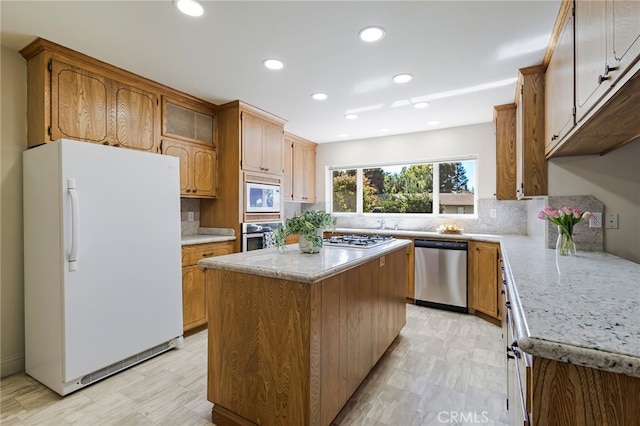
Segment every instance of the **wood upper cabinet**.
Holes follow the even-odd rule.
[[[216,106],[98,60],[38,37],[20,52],[27,61],[27,116],[28,122],[27,139],[29,147],[63,138],[110,145],[157,153],[160,149],[161,135],[187,142],[196,142],[215,148],[215,114]],[[161,109],[160,97],[164,101]]]
[[[99,143],[107,142],[114,137],[107,132],[114,129],[109,123],[112,119],[111,82],[106,78],[77,67],[52,59],[51,64],[51,139],[70,138]]]
[[[499,105],[494,107],[494,119],[496,130],[496,199],[501,200],[516,200],[516,104],[507,104],[505,105]]]
[[[285,133],[284,140],[284,185],[283,192],[285,201],[292,201],[310,203],[315,202],[315,176],[316,168],[315,164],[317,144],[289,133]]]
[[[551,151],[575,125],[574,101],[574,18],[573,13],[569,13],[566,18],[552,57],[545,73],[545,89],[547,96],[545,96],[545,152]]]
[[[613,84],[627,71],[640,54],[640,3],[636,0],[611,0],[607,3],[610,11],[610,17],[607,31],[610,48],[608,52],[608,62],[612,69],[610,73]]]
[[[575,67],[576,89],[576,121],[581,121],[637,59],[640,52],[640,3],[636,0],[621,0],[591,1],[581,0],[575,2],[575,46],[576,58]]]
[[[183,331],[187,331],[207,323],[205,277],[204,272],[197,264],[198,260],[205,258],[233,253],[233,241],[226,242],[209,243],[185,246],[182,247],[182,270],[183,302]]]
[[[215,113],[212,107],[208,105],[163,96],[162,99],[162,134],[163,136],[190,142],[199,143],[210,146],[216,147],[215,138],[216,134],[215,121]]]
[[[633,0],[604,0],[598,1],[578,0],[574,2],[563,2],[557,18],[556,27],[559,42],[552,51],[546,78],[547,87],[545,96],[547,124],[546,141],[546,157],[604,154],[636,139],[640,131],[640,109],[635,107],[640,101],[640,2]],[[571,92],[575,87],[574,103],[570,104]],[[575,50],[575,61],[570,60]],[[568,108],[573,108],[573,118]],[[573,24],[574,36],[570,36]]]
[[[51,59],[51,115],[50,140],[68,138],[152,152],[157,152],[156,135],[157,125],[159,121],[158,110],[158,94],[113,80],[86,69],[57,60]]]
[[[580,121],[596,103],[611,87],[610,78],[606,77],[607,56],[606,21],[607,1],[578,1],[575,6],[575,61],[576,101],[576,120]]]
[[[536,196],[547,194],[547,162],[545,156],[545,145],[544,136],[545,132],[544,109],[545,103],[544,68],[540,66],[519,69],[519,83],[520,91],[518,98],[516,118],[516,174],[517,198]]]
[[[217,154],[214,148],[194,143],[167,140],[163,140],[161,147],[162,154],[174,156],[180,158],[180,186],[181,196],[193,198],[216,198],[218,189],[217,180]]]
[[[271,122],[258,116],[246,111],[241,111],[242,145],[242,169],[246,171],[255,171],[268,174],[281,175],[284,173],[283,133],[283,126],[278,123]]]
[[[501,282],[501,276],[499,262],[500,253],[499,244],[486,242],[470,241],[468,254],[469,272],[469,284],[472,294],[472,307],[475,311],[483,313],[493,319],[497,320],[501,319],[500,292],[502,287]]]

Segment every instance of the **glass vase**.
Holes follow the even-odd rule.
[[[566,231],[566,230],[559,226],[558,229],[558,236],[556,244],[556,254],[562,256],[571,256],[575,255],[576,247],[572,234]]]

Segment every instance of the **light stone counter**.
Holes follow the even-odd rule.
[[[182,235],[181,240],[181,245],[191,245],[209,243],[229,241],[236,240],[235,231],[230,228],[204,228],[202,227],[198,229],[198,234],[186,235]]]
[[[347,270],[400,248],[408,246],[410,242],[406,240],[397,240],[373,248],[344,248],[324,246],[318,254],[308,254],[300,252],[297,244],[287,245],[284,252],[274,248],[227,255],[203,259],[198,262],[199,267],[233,271],[255,275],[283,279],[305,283],[311,283],[319,281]]]
[[[578,252],[574,258],[556,257],[555,250],[542,247],[539,242],[525,236],[502,236],[502,249],[508,288],[512,298],[512,309],[514,316],[518,346],[525,352],[532,355],[632,376],[640,377],[640,265],[603,252]]]
[[[429,231],[406,230],[384,229],[362,228],[336,228],[334,232],[344,234],[388,235],[390,235],[398,238],[435,239],[462,240],[469,240],[491,242],[499,242],[501,237],[500,235],[494,234],[477,234],[473,233],[447,234]]]

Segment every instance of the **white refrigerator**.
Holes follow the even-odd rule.
[[[27,150],[23,155],[25,302],[25,372],[62,396],[124,369],[182,344],[182,310],[179,161],[174,157],[70,140],[59,140]]]

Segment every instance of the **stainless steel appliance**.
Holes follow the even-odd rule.
[[[468,313],[467,294],[467,242],[461,242],[430,240],[415,240],[415,296],[416,304],[459,312]]]
[[[280,198],[281,189],[279,185],[275,185],[251,182],[246,182],[245,194],[246,198],[245,211],[248,213],[257,213],[268,212],[275,213],[280,212],[281,203]]]
[[[360,248],[370,248],[393,241],[395,238],[391,236],[371,235],[342,235],[340,236],[335,236],[324,239],[324,244],[328,246]]]
[[[274,233],[277,228],[283,226],[283,222],[279,221],[280,222],[260,223],[241,223],[241,238],[242,242],[241,251],[245,252],[248,251],[259,250],[264,248],[268,248],[273,246],[275,242],[274,237]]]

